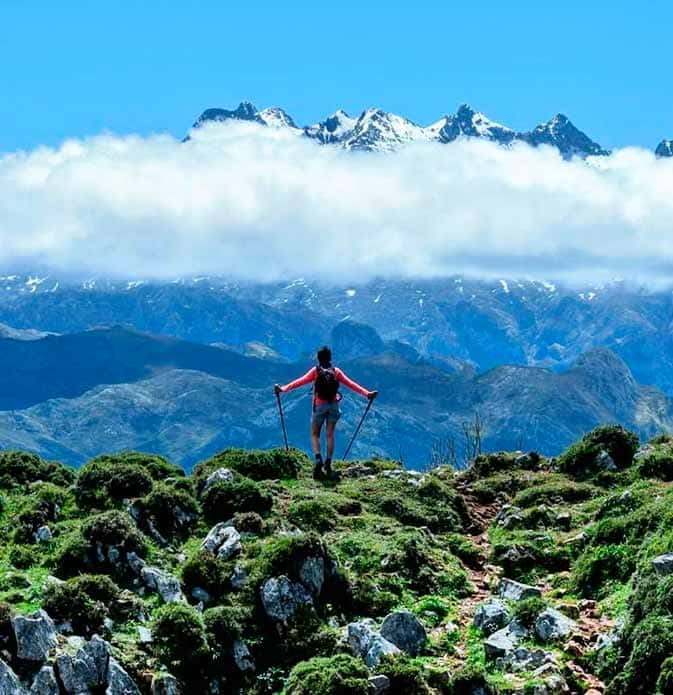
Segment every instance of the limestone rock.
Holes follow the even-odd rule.
[[[8,664],[7,664],[0,658],[0,695],[22,695],[26,692],[19,680],[17,676]]]
[[[175,577],[155,567],[142,567],[141,577],[146,587],[151,590],[157,592],[166,603],[183,602],[185,599],[182,593],[179,580]]]
[[[151,691],[152,695],[182,695],[182,691],[176,678],[168,673],[154,675],[151,685]]]
[[[40,610],[28,616],[18,615],[13,616],[11,620],[16,640],[18,658],[34,662],[41,662],[45,661],[49,651],[55,647],[57,642],[56,629],[54,623],[44,610]]]
[[[201,491],[202,496],[211,487],[216,483],[220,482],[225,483],[231,483],[234,479],[234,473],[229,469],[223,467],[216,470],[207,477],[204,485]]]
[[[319,595],[323,586],[325,578],[325,562],[323,557],[309,557],[304,560],[300,569],[299,576],[301,581],[311,592],[315,596]]]
[[[140,691],[129,675],[112,656],[109,660],[108,673],[108,683],[105,691],[105,695],[140,695]]]
[[[474,626],[489,635],[505,626],[510,621],[510,614],[509,610],[504,602],[496,599],[480,605],[476,609],[473,621]]]
[[[221,559],[226,560],[242,551],[240,533],[231,525],[224,522],[220,522],[212,527],[202,544],[202,548],[216,555]]]
[[[673,573],[673,553],[667,553],[657,557],[652,560],[652,564],[657,574],[662,575],[667,575]]]
[[[31,687],[29,691],[30,695],[59,695],[59,688],[54,669],[50,666],[43,666],[34,677]]]
[[[420,653],[427,641],[427,635],[424,626],[414,614],[408,611],[400,610],[389,614],[384,620],[381,627],[380,634],[387,640],[409,655],[416,656]]]
[[[527,631],[516,621],[512,621],[510,624],[489,636],[484,642],[484,647],[487,658],[495,659],[507,657],[517,648],[521,640],[527,636]]]
[[[538,597],[542,597],[542,592],[539,588],[506,578],[502,578],[500,582],[499,593],[501,598],[518,602],[528,598]]]
[[[552,608],[547,608],[538,616],[535,622],[535,632],[540,639],[545,642],[559,640],[567,638],[570,634],[576,630],[577,626],[576,622],[559,611]]]
[[[284,575],[266,580],[262,585],[260,591],[263,606],[268,617],[277,622],[284,622],[291,618],[301,605],[312,605],[313,601],[312,597],[303,585],[292,581]]]

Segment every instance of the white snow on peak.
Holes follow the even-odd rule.
[[[268,107],[259,112],[259,115],[266,124],[268,126],[282,128],[298,129],[292,118],[280,107]]]
[[[505,280],[502,279],[499,281],[505,294],[509,294],[510,292],[510,290],[508,284]]]
[[[487,136],[495,129],[509,132],[513,132],[510,128],[490,119],[480,112],[476,112],[471,119],[475,130],[482,136]]]
[[[354,297],[356,294],[356,290],[351,288],[349,290],[348,288],[345,292],[348,297]]]
[[[24,284],[29,288],[30,292],[35,292],[39,286],[45,282],[49,278],[45,277],[41,278],[36,276],[35,277],[29,276],[28,280]]]
[[[361,114],[352,132],[344,142],[344,148],[349,149],[368,149],[380,151],[392,151],[400,145],[416,141],[428,140],[428,136],[424,129],[406,118],[374,108],[369,108]]]
[[[129,281],[126,288],[127,290],[131,290],[141,286],[143,285],[145,281],[141,280],[137,280],[135,281]]]
[[[379,303],[382,296],[382,294],[379,294],[374,298],[373,303],[377,304]]]

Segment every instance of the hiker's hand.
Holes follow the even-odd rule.
[[[276,395],[280,395],[282,392],[282,388],[279,384],[275,384],[274,387],[274,391]]]
[[[369,400],[372,401],[378,396],[378,391],[376,390],[369,392],[368,397]]]

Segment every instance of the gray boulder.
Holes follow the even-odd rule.
[[[484,640],[484,647],[487,658],[493,659],[504,658],[510,655],[519,645],[522,639],[526,637],[528,633],[525,628],[516,621],[512,621],[510,624],[494,633]]]
[[[49,542],[53,539],[53,535],[48,525],[43,525],[36,530],[34,535],[36,542],[41,543],[45,543]]]
[[[602,450],[595,456],[595,463],[597,467],[603,470],[610,471],[615,471],[618,469],[613,459],[607,451]]]
[[[667,575],[673,573],[673,553],[667,553],[657,557],[652,560],[652,564],[657,574],[662,575]]]
[[[205,604],[212,602],[212,597],[209,592],[201,587],[194,587],[191,592],[192,598],[198,602]]]
[[[349,645],[354,656],[362,658],[369,668],[373,668],[377,667],[384,656],[399,654],[401,653],[400,649],[395,645],[383,637],[377,630],[373,621],[368,619],[348,624],[346,633]]]
[[[318,596],[322,589],[325,578],[325,561],[323,557],[308,557],[303,561],[299,574],[301,582],[307,587],[314,596]]]
[[[229,469],[222,467],[213,472],[207,477],[204,485],[201,491],[202,496],[211,487],[216,483],[220,482],[225,483],[231,483],[234,479],[234,473]]]
[[[0,658],[0,695],[22,695],[26,692],[19,680],[17,676],[8,664],[7,664]]]
[[[503,601],[496,599],[479,605],[476,610],[473,620],[473,625],[488,635],[489,635],[507,625],[511,618],[509,609]]]
[[[67,695],[82,695],[106,685],[108,680],[108,669],[110,658],[110,645],[95,634],[90,641],[86,642],[81,638],[75,637],[70,638],[68,642],[68,648],[76,650],[74,654],[69,651],[60,652],[56,657],[56,666],[60,680]]]
[[[302,605],[313,605],[313,600],[310,594],[302,584],[292,581],[284,575],[266,580],[262,585],[260,591],[262,604],[268,617],[277,622],[284,622],[290,619]]]
[[[59,695],[60,691],[54,670],[51,666],[43,666],[34,677],[31,687],[29,691],[30,695]]]
[[[109,660],[108,675],[108,680],[107,687],[105,691],[105,695],[140,695],[140,691],[129,675],[112,656]]]
[[[570,636],[577,628],[577,623],[573,620],[557,610],[552,608],[548,608],[539,614],[535,622],[535,632],[540,639],[546,642],[564,639]]]
[[[246,643],[240,640],[235,640],[233,646],[233,658],[236,665],[241,672],[255,672],[255,664],[250,651]]]
[[[230,578],[230,582],[233,589],[238,590],[242,589],[245,584],[247,580],[247,574],[242,566],[236,565],[234,569]]]
[[[226,560],[233,556],[241,552],[241,538],[239,532],[232,525],[225,522],[220,522],[213,526],[202,543],[202,548],[216,555],[221,559]]]
[[[503,658],[497,659],[496,665],[502,670],[515,673],[526,671],[532,671],[548,663],[553,663],[554,658],[552,654],[541,649],[530,649],[519,646]]]
[[[27,616],[19,615],[13,616],[11,620],[16,641],[18,658],[34,662],[41,662],[45,661],[50,650],[57,645],[57,633],[54,623],[44,610],[40,610]]]
[[[146,587],[150,590],[154,591],[159,594],[165,603],[184,602],[185,598],[182,593],[179,580],[175,577],[155,567],[146,567],[141,568],[141,577]]]
[[[390,614],[384,619],[379,633],[387,640],[409,655],[416,656],[420,653],[427,641],[427,634],[423,625],[413,613],[401,609]]]
[[[146,566],[146,562],[135,553],[136,552],[131,551],[126,554],[127,563],[130,568],[136,575],[140,575],[142,570]]]
[[[167,673],[162,673],[154,676],[151,685],[151,691],[152,695],[182,695],[182,692],[179,683],[175,677]]]
[[[539,588],[506,578],[502,578],[499,587],[499,594],[501,598],[517,602],[529,598],[542,596],[542,592]]]
[[[382,674],[370,676],[368,680],[370,689],[374,695],[383,695],[389,691],[391,683],[389,678]]]

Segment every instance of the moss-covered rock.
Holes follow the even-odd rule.
[[[605,425],[594,429],[586,435],[578,442],[572,445],[558,458],[558,469],[571,476],[580,478],[598,474],[605,470],[610,460],[617,469],[625,469],[631,465],[639,444],[638,436],[632,432],[619,425]],[[601,458],[604,453],[609,457],[608,463]]]
[[[348,655],[340,654],[330,657],[317,657],[301,663],[294,667],[290,674],[283,695],[366,695],[370,692],[368,680],[369,672],[362,662]]]

